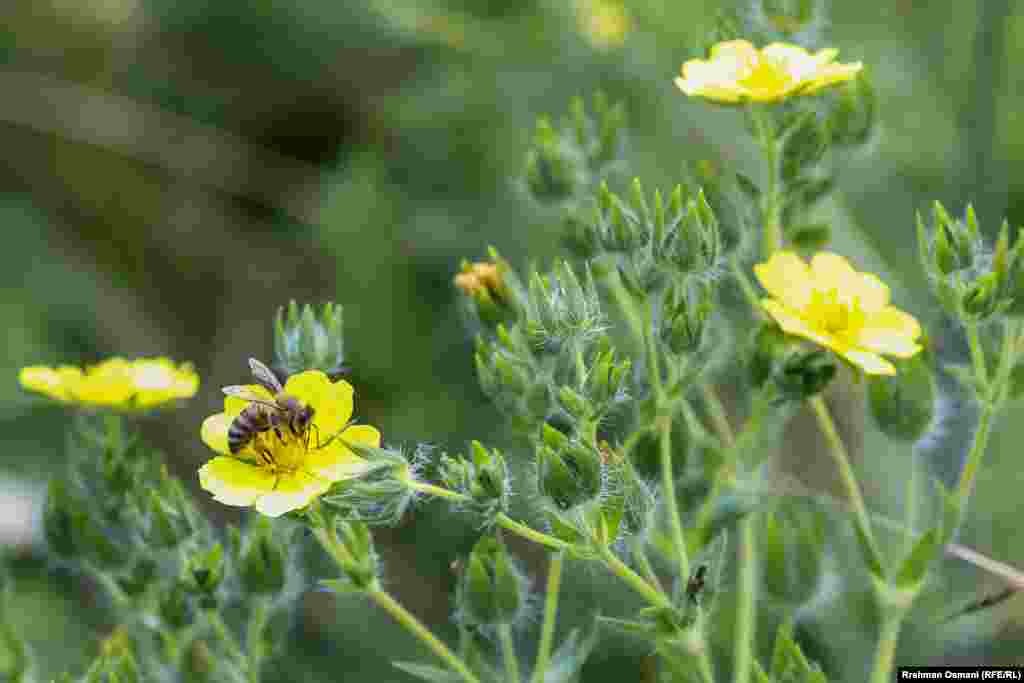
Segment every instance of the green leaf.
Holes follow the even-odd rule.
[[[895,585],[900,588],[910,588],[919,584],[923,579],[940,546],[938,533],[937,529],[932,529],[919,538],[911,551],[904,560],[895,578]]]
[[[463,679],[459,674],[433,666],[420,664],[412,662],[394,661],[392,666],[413,676],[434,683],[460,683]]]
[[[950,541],[960,522],[961,506],[960,500],[955,490],[951,491],[946,488],[941,481],[935,478],[934,483],[941,502],[942,509],[941,516],[941,535],[939,540],[943,546]]]
[[[645,636],[651,635],[654,631],[651,624],[629,620],[608,617],[598,616],[596,621],[599,626],[605,626],[619,631],[623,633]]]

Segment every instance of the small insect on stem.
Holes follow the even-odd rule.
[[[692,575],[688,579],[685,591],[687,596],[693,605],[696,606],[699,604],[698,597],[705,587],[707,570],[707,565],[702,564],[697,567]]]

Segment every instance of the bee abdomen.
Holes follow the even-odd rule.
[[[253,437],[257,433],[265,431],[271,427],[270,421],[258,405],[249,405],[230,424],[228,432],[228,439],[229,451],[233,454],[241,450]]]

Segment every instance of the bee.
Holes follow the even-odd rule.
[[[230,454],[237,454],[259,434],[272,430],[283,441],[286,429],[295,437],[304,439],[308,449],[311,429],[317,428],[311,423],[316,410],[286,392],[272,371],[259,361],[251,358],[249,364],[255,379],[271,393],[272,398],[268,400],[245,386],[235,385],[224,387],[223,391],[226,395],[244,399],[250,402],[230,424],[228,432],[228,443]],[[273,457],[266,447],[257,450],[267,464],[273,464]]]
[[[690,577],[687,582],[685,592],[694,606],[698,605],[698,597],[705,587],[706,581],[707,565],[702,564],[697,567],[695,571]]]

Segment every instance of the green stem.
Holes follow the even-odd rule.
[[[507,681],[510,683],[520,683],[519,666],[510,623],[502,623],[498,625],[498,633],[502,649],[502,657],[505,668]]]
[[[706,383],[701,385],[701,390],[711,422],[723,444],[727,447],[731,447],[735,441],[735,436],[729,422],[727,413],[724,406],[712,385]]]
[[[778,155],[780,147],[771,123],[767,119],[769,115],[763,108],[756,108],[751,112],[757,131],[758,139],[767,167],[767,187],[761,198],[761,211],[763,222],[763,241],[762,245],[763,255],[765,260],[781,248],[783,240],[780,211],[779,162]]]
[[[469,670],[466,664],[417,619],[386,592],[378,588],[372,588],[366,591],[369,597],[392,616],[395,620],[424,644],[452,670],[459,674],[466,683],[480,683],[479,679]]]
[[[531,683],[543,683],[550,659],[554,637],[562,571],[565,555],[564,551],[560,551],[551,555],[551,561],[549,567],[545,598],[544,617],[539,645]]]
[[[861,532],[877,553],[878,548],[873,535],[867,509],[845,447],[823,398],[819,395],[810,399],[810,404],[829,446],[829,451],[836,465],[853,509],[855,520]]]
[[[261,667],[265,654],[265,646],[263,638],[269,615],[269,602],[263,598],[256,598],[250,618],[246,634],[246,644],[248,648],[248,676],[250,683],[259,683],[261,676]]]
[[[409,487],[415,490],[435,496],[451,500],[464,501],[468,500],[467,496],[445,488],[424,482],[414,480],[409,482]]]
[[[510,518],[504,513],[499,513],[496,517],[496,523],[503,528],[511,532],[552,549],[559,550],[564,550],[572,547],[572,544],[544,533],[535,530]]]
[[[984,396],[981,396],[981,407],[978,425],[957,486],[957,495],[960,506],[960,516],[962,521],[966,512],[967,504],[972,493],[974,482],[984,456],[994,419],[1006,396],[1011,372],[1017,358],[1019,338],[1021,332],[1017,323],[1008,321],[1004,326],[1002,347],[996,375],[990,386],[986,381],[983,386]],[[977,347],[977,355],[981,356],[981,363],[984,368],[984,359],[977,333],[977,324],[967,323],[968,336],[973,358]],[[979,372],[976,360],[976,374]]]
[[[744,297],[756,315],[760,314],[761,310],[761,297],[739,262],[738,257],[733,256],[730,260],[731,269]]]
[[[891,683],[895,653],[903,618],[903,611],[893,613],[887,614],[883,617],[882,628],[875,655],[873,672],[870,679],[871,683]]]
[[[610,570],[633,588],[638,593],[653,606],[665,608],[672,608],[672,604],[664,595],[654,588],[625,564],[608,548],[602,545],[601,550],[602,556]]]
[[[639,537],[633,540],[633,557],[645,580],[660,592],[665,592],[650,562],[644,549],[645,540]]]
[[[511,532],[552,549],[559,550],[570,548],[572,544],[544,533],[535,530],[521,523],[514,520],[504,513],[498,513],[495,518],[496,523],[500,526]],[[467,496],[439,486],[419,481],[411,481],[407,484],[413,489],[427,494],[451,500],[462,501],[469,500]]]
[[[671,437],[671,418],[667,416],[658,416],[662,486],[673,538],[673,543],[676,547],[680,578],[685,580],[689,575],[689,562],[685,537],[675,491],[675,483],[672,468]]]
[[[983,388],[987,391],[988,375],[985,353],[980,340],[978,323],[974,320],[965,322],[965,326],[967,335],[970,354],[976,379]]]
[[[230,655],[240,667],[245,668],[247,660],[237,639],[227,626],[220,614],[216,609],[206,610],[207,621],[216,638],[224,644]]]
[[[756,618],[755,609],[757,594],[756,517],[756,513],[751,512],[742,519],[739,524],[738,569],[737,588],[738,600],[734,641],[734,683],[748,683],[753,667]]]

